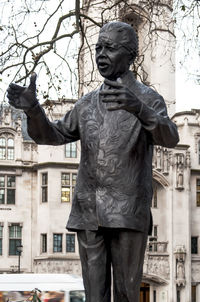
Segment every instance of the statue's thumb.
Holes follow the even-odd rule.
[[[30,79],[30,83],[28,88],[34,92],[36,91],[36,81],[37,75],[34,71],[31,75]]]

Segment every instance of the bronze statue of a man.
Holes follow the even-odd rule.
[[[111,296],[111,267],[112,265],[113,277],[114,302],[135,302],[139,300],[139,293],[147,236],[151,228],[151,217],[150,208],[152,196],[152,157],[154,144],[169,147],[175,147],[179,139],[176,127],[168,117],[166,108],[163,98],[155,91],[136,80],[129,68],[136,56],[138,45],[136,35],[132,27],[125,23],[119,22],[106,23],[101,29],[96,47],[96,61],[99,72],[105,79],[104,83],[96,90],[86,95],[77,101],[73,109],[65,114],[62,120],[50,122],[36,99],[36,76],[32,75],[29,87],[22,87],[12,83],[8,90],[8,97],[10,104],[25,111],[27,116],[28,132],[34,141],[39,144],[59,145],[81,140],[81,157],[70,217],[66,228],[77,232],[81,262],[87,302],[110,302]]]

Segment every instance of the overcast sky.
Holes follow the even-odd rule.
[[[197,84],[196,77],[197,74],[200,74],[200,62],[199,51],[200,47],[199,45],[199,49],[194,50],[194,43],[189,48],[189,52],[186,56],[185,53],[184,38],[179,40],[182,41],[177,44],[178,48],[176,52],[176,111],[180,111],[194,109],[200,109],[200,85]],[[182,32],[177,32],[176,34],[181,36],[184,32],[189,38],[194,32],[194,25],[190,19],[186,19],[181,25]],[[2,91],[5,91],[7,86],[9,82],[7,84],[4,76],[4,83],[0,83],[2,87]],[[68,6],[70,1],[71,10],[73,5],[74,0],[69,1],[65,2]],[[55,0],[48,1],[48,7],[50,3],[55,6]],[[20,5],[20,1],[13,0],[11,1],[16,1],[16,5]],[[66,72],[65,78],[69,78],[69,74],[68,76]],[[0,1],[0,4],[5,3],[4,1]],[[1,17],[5,18],[5,14]],[[42,85],[44,88],[44,80]],[[199,22],[198,18],[196,22]],[[9,5],[7,1],[5,2]],[[200,45],[200,40],[198,44]],[[38,83],[40,80],[38,78]],[[2,85],[4,84],[4,88]],[[182,64],[181,66],[180,61]],[[2,99],[2,92],[1,97]]]
[[[177,23],[176,32],[177,39],[176,64],[176,111],[188,110],[193,109],[200,109],[200,32],[197,36],[197,26],[199,26],[199,17],[196,9],[192,11],[194,15],[190,14],[187,18],[182,18],[185,12],[179,9],[180,17],[176,16]],[[191,4],[191,0],[184,0],[184,2],[189,8]],[[197,79],[199,79],[199,83],[198,85]]]

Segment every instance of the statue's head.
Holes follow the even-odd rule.
[[[128,70],[131,64],[135,59],[137,55],[138,46],[138,42],[136,34],[133,28],[129,25],[125,23],[121,22],[111,22],[104,25],[101,29],[99,33],[99,37],[98,41],[96,45],[96,60],[99,71],[102,76],[106,78],[115,80],[118,76],[119,77]]]

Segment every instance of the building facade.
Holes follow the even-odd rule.
[[[20,272],[25,273],[70,273],[81,275],[81,271],[76,234],[65,229],[66,222],[70,211],[80,156],[80,142],[61,146],[47,146],[37,145],[31,140],[26,131],[26,116],[21,112],[9,107],[1,107],[0,124],[0,273],[6,273],[17,272],[19,268],[19,257],[18,246],[24,246],[20,259]],[[141,286],[141,302],[197,302],[200,298],[200,133],[199,129],[200,121],[200,110],[191,110],[193,111],[176,113],[173,117],[173,121],[177,124],[181,140],[175,149],[171,149],[155,146],[153,165],[153,180],[154,194],[152,202],[153,224],[153,233],[149,238],[145,256],[143,278]],[[53,108],[46,111],[50,119],[58,119],[73,106],[74,101],[54,102]]]
[[[149,236],[145,257],[142,282],[140,293],[140,302],[200,302],[200,129],[200,110],[194,110],[187,112],[175,113],[175,104],[174,41],[173,30],[169,21],[172,12],[170,2],[166,0],[159,1],[159,11],[152,13],[151,24],[157,24],[157,28],[152,28],[151,35],[147,37],[146,33],[149,29],[144,20],[148,19],[148,15],[145,10],[141,10],[142,4],[149,1],[129,0],[111,10],[104,8],[104,21],[117,19],[130,23],[139,34],[139,49],[141,54],[145,48],[145,56],[139,72],[146,84],[151,84],[165,98],[169,113],[173,120],[177,125],[181,140],[175,149],[171,149],[155,146],[154,150],[153,171],[153,180],[154,194],[152,202],[153,224],[152,236]],[[24,114],[9,107],[2,107],[0,113],[0,273],[9,273],[18,271],[20,258],[20,270],[24,273],[70,273],[81,275],[81,271],[76,234],[66,230],[65,226],[69,215],[80,156],[80,146],[79,142],[62,146],[38,146],[31,140],[26,131],[26,118]],[[82,50],[80,76],[80,96],[98,86],[101,79],[92,64],[91,56],[94,55],[94,50],[88,51],[88,45],[83,45]],[[59,118],[74,105],[73,99],[60,102],[54,102],[51,108],[45,110],[51,120]],[[97,1],[84,0],[84,13],[96,16],[95,21],[100,22],[102,18],[102,7],[97,8]],[[97,29],[88,22],[86,34],[89,45],[94,45],[97,40]],[[158,23],[156,12],[163,15],[166,22]],[[21,256],[17,250],[20,245],[24,246]],[[111,5],[114,1],[106,1]],[[91,82],[91,69],[93,77]],[[157,33],[153,37],[152,32]],[[151,37],[151,43],[148,42]]]
[[[20,261],[21,272],[52,273],[50,272],[80,274],[80,267],[76,237],[74,233],[69,233],[65,228],[70,210],[80,155],[80,148],[79,143],[74,143],[63,146],[37,146],[29,137],[26,130],[26,117],[21,111],[17,111],[9,107],[2,107],[1,111],[0,134],[0,250],[0,272],[14,272],[18,271],[19,259],[18,246],[23,245],[23,250]],[[54,104],[54,112],[52,118],[52,110],[48,110],[47,115],[51,118],[58,119],[68,110],[73,106],[73,101],[65,101],[61,103]]]

